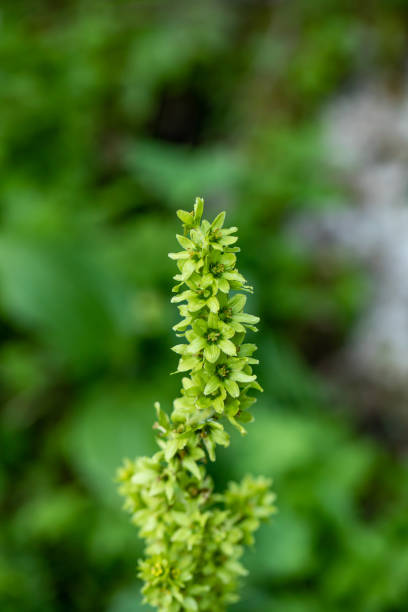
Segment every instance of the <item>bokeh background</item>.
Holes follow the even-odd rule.
[[[5,612],[142,612],[135,566],[143,549],[116,493],[115,471],[122,459],[154,451],[152,403],[158,399],[168,411],[178,388],[172,344],[176,310],[170,303],[173,266],[166,253],[175,249],[176,208],[191,209],[196,194],[206,197],[208,217],[227,209],[229,223],[240,227],[240,269],[257,289],[248,310],[261,316],[259,378],[265,389],[246,439],[234,434],[231,448],[221,451],[213,471],[218,487],[249,472],[273,476],[280,512],[259,534],[256,549],[245,558],[251,572],[235,612],[403,612],[408,609],[408,467],[407,463],[408,311],[408,80],[408,3],[403,0],[381,0],[356,3],[339,0],[233,0],[191,2],[59,0],[3,1],[0,8],[0,279],[1,389],[0,444],[0,611]]]

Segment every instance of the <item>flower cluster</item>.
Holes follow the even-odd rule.
[[[183,373],[181,396],[174,401],[174,408],[170,418],[156,402],[157,420],[154,427],[158,433],[159,451],[151,458],[143,457],[133,462],[127,461],[119,471],[120,491],[125,498],[125,506],[146,542],[146,559],[140,562],[139,574],[145,584],[143,590],[145,601],[162,612],[196,611],[221,612],[236,599],[238,578],[246,573],[240,562],[244,545],[253,543],[253,532],[274,510],[270,482],[263,478],[246,477],[240,484],[231,483],[223,494],[214,492],[211,478],[206,474],[205,465],[207,458],[214,462],[217,445],[228,446],[230,438],[222,423],[227,420],[242,433],[246,433],[243,425],[253,420],[248,408],[257,400],[248,394],[253,389],[262,390],[251,368],[258,361],[252,356],[257,346],[244,342],[247,329],[255,331],[258,317],[245,313],[246,294],[253,291],[236,268],[236,228],[223,228],[225,213],[219,214],[212,223],[202,219],[203,199],[197,198],[192,212],[177,211],[184,227],[184,235],[176,235],[182,251],[168,254],[177,262],[173,302],[177,303],[182,319],[174,328],[178,336],[186,340],[172,348],[180,356],[177,371]]]

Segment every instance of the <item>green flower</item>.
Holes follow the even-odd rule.
[[[247,297],[242,294],[237,294],[230,298],[226,295],[219,295],[219,301],[220,307],[218,313],[219,318],[227,324],[237,332],[240,333],[245,333],[246,327],[254,331],[258,331],[253,325],[259,322],[259,317],[242,312],[246,303]]]
[[[190,343],[188,352],[194,354],[203,351],[203,358],[212,363],[216,362],[222,352],[227,355],[236,355],[237,351],[235,344],[230,339],[235,335],[235,331],[231,327],[220,320],[214,313],[210,312],[208,316],[207,320],[199,318],[192,322],[192,331],[186,335]]]
[[[225,294],[229,292],[233,282],[237,282],[244,286],[245,282],[245,278],[234,269],[236,261],[236,256],[232,253],[221,253],[218,251],[213,251],[208,259],[208,269],[212,279],[213,286],[216,292],[220,291]]]
[[[174,401],[173,422],[186,422],[193,424],[211,418],[214,412],[218,413],[222,413],[224,409],[224,403],[227,396],[225,389],[220,387],[209,396],[204,396],[203,391],[209,376],[201,370],[190,377],[184,377],[182,383],[181,396]]]
[[[238,228],[234,227],[223,229],[222,230],[225,218],[225,212],[221,212],[210,225],[208,222],[203,222],[203,229],[205,233],[208,244],[214,249],[220,251],[224,251],[224,250],[237,242],[238,238],[231,235],[237,232]]]
[[[204,202],[203,198],[197,197],[195,201],[194,207],[192,212],[188,212],[183,210],[178,210],[177,215],[183,224],[184,232],[186,233],[195,227],[199,225],[202,217],[203,212]]]
[[[219,302],[216,296],[216,290],[213,285],[213,278],[208,274],[195,280],[190,278],[189,286],[192,288],[186,290],[180,294],[173,297],[171,301],[173,303],[187,301],[186,313],[193,313],[201,310],[206,306],[211,312],[216,313],[219,309]]]
[[[240,393],[239,383],[249,383],[255,381],[256,376],[248,373],[243,369],[248,369],[247,359],[222,357],[216,364],[209,363],[206,367],[209,377],[208,381],[204,389],[204,394],[207,395],[214,393],[218,388],[224,388],[228,394],[234,398],[239,397]]]

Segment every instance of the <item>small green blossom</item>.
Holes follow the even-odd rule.
[[[205,465],[208,460],[215,461],[217,446],[229,446],[230,438],[224,427],[225,419],[245,435],[244,425],[253,420],[250,408],[256,400],[250,393],[254,390],[262,390],[251,367],[259,362],[254,356],[257,346],[244,341],[247,330],[255,331],[259,318],[244,312],[246,294],[253,291],[236,267],[236,227],[224,228],[225,213],[220,213],[211,224],[203,218],[203,198],[197,198],[192,212],[179,210],[177,214],[183,225],[183,235],[175,236],[183,250],[168,254],[176,263],[178,269],[172,302],[177,303],[182,320],[173,328],[184,341],[172,347],[179,356],[177,372],[184,373],[180,396],[174,400],[173,410],[170,417],[155,403],[157,419],[154,425],[159,449],[152,457],[142,457],[134,461],[126,460],[118,472],[121,493],[125,499],[125,507],[146,542],[145,557],[139,564],[139,576],[144,582],[143,592],[145,601],[162,612],[222,612],[237,599],[238,581],[247,572],[240,562],[245,546],[253,544],[253,535],[260,523],[274,512],[274,499],[268,479],[247,477],[239,484],[231,482],[224,494],[214,492],[213,482],[206,472]]]

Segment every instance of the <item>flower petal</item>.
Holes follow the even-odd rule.
[[[213,296],[207,300],[207,305],[211,313],[217,313],[219,310],[220,306],[218,300],[215,296]]]
[[[225,379],[224,381],[224,385],[228,393],[233,397],[238,397],[239,395],[239,388],[238,384],[234,381],[230,379]]]
[[[229,302],[229,305],[232,309],[234,313],[237,313],[242,311],[245,306],[248,297],[243,294],[237,294],[233,296]]]
[[[209,395],[214,392],[218,389],[220,385],[220,381],[219,380],[216,376],[212,376],[208,381],[204,389],[204,393],[205,395]]]
[[[224,339],[220,340],[218,344],[222,351],[226,354],[230,356],[235,356],[237,351],[236,352],[236,347],[232,341],[230,340],[224,338]]]
[[[220,354],[220,349],[216,344],[212,344],[208,345],[208,343],[204,350],[204,356],[206,359],[212,363],[216,362]]]
[[[231,374],[231,379],[236,381],[239,382],[246,383],[254,381],[257,377],[254,375],[249,375],[245,373],[242,371],[236,371]]]

